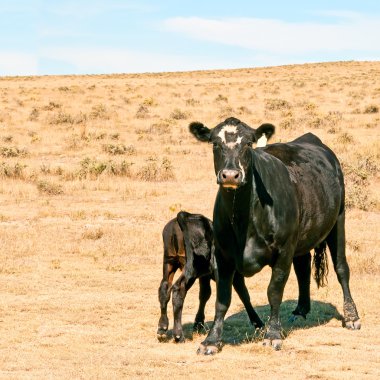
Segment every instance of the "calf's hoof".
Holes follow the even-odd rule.
[[[197,351],[197,354],[200,355],[214,355],[220,351],[221,349],[220,345],[207,345],[201,344]]]
[[[281,350],[282,346],[282,340],[280,339],[264,339],[263,344],[263,346],[270,347],[272,347],[275,351]]]
[[[201,333],[206,331],[205,328],[204,322],[195,322],[193,326],[193,331],[197,333]]]
[[[345,321],[344,323],[344,327],[346,327],[348,329],[355,330],[359,330],[361,327],[361,322],[359,318],[358,320],[354,321]]]

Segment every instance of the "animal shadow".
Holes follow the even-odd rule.
[[[300,329],[307,329],[326,324],[333,319],[342,320],[344,319],[333,304],[317,301],[311,301],[311,310],[308,314],[306,319],[299,317],[291,321],[292,311],[297,307],[297,300],[287,300],[281,303],[280,315],[284,337],[289,336],[294,331]],[[224,344],[237,345],[254,342],[258,342],[262,340],[264,335],[264,329],[257,330],[251,325],[247,314],[244,308],[239,312],[227,317],[224,324],[223,339]],[[264,323],[268,323],[270,312],[270,305],[255,306],[256,311]],[[187,340],[193,340],[193,323],[185,323],[183,327],[185,338]],[[207,321],[202,329],[197,333],[202,334],[207,334],[212,325],[212,321]]]

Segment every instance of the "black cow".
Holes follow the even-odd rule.
[[[173,292],[173,306],[174,322],[173,335],[176,342],[183,342],[184,338],[181,321],[183,304],[187,292],[198,277],[200,286],[199,293],[199,306],[194,325],[194,330],[199,331],[204,325],[205,316],[204,311],[206,303],[211,295],[210,279],[214,279],[214,264],[213,227],[211,221],[203,215],[187,213],[181,210],[176,217],[167,223],[163,230],[164,255],[163,264],[163,277],[158,291],[161,310],[161,315],[158,325],[157,336],[159,340],[166,340],[169,321],[167,315],[167,305],[170,299],[171,292]],[[244,281],[244,277],[237,273],[233,279],[233,285],[245,307],[251,322],[256,328],[260,328],[264,325],[250,303],[250,297]],[[183,271],[177,281],[172,285],[175,272],[179,269]]]
[[[199,122],[190,123],[189,130],[198,140],[213,144],[214,166],[219,188],[214,207],[214,232],[215,254],[218,272],[216,309],[214,323],[207,337],[200,347],[197,353],[212,354],[221,349],[221,338],[224,317],[230,304],[232,279],[235,272],[245,276],[251,276],[259,272],[266,264],[271,266],[272,274],[267,292],[271,310],[264,343],[280,350],[282,344],[279,311],[285,285],[293,262],[299,286],[298,306],[292,314],[306,316],[310,309],[310,283],[311,261],[310,250],[315,249],[316,277],[318,286],[323,285],[326,259],[325,248],[327,242],[338,279],[343,291],[344,303],[344,323],[347,328],[360,329],[360,320],[349,289],[349,269],[345,254],[345,225],[344,186],[342,170],[335,154],[314,135],[308,133],[288,143],[279,143],[253,149],[251,145],[261,138],[270,138],[275,128],[270,124],[263,124],[256,130],[235,118],[228,118],[211,130]]]

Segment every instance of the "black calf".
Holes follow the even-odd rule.
[[[163,277],[158,291],[161,310],[161,315],[158,325],[157,336],[159,340],[166,340],[168,328],[167,306],[172,291],[173,295],[173,308],[174,320],[173,335],[176,342],[184,342],[184,336],[181,322],[183,305],[187,292],[198,277],[200,286],[199,293],[199,307],[195,319],[194,330],[198,331],[203,327],[205,318],[205,306],[211,295],[210,279],[214,279],[215,267],[213,239],[213,229],[212,222],[202,215],[188,213],[181,210],[176,217],[167,223],[163,230],[164,253],[163,268]],[[251,304],[249,294],[242,275],[236,273],[233,280],[233,285],[246,309],[252,324],[258,329],[264,326]],[[182,272],[177,281],[172,285],[175,273],[179,268]]]

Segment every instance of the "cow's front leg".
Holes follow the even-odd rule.
[[[224,318],[226,313],[231,303],[232,283],[234,272],[226,268],[221,269],[221,267],[218,262],[218,272],[216,278],[217,283],[216,292],[216,305],[214,322],[210,331],[206,339],[201,344],[197,351],[197,354],[212,355],[221,350],[222,344],[221,337],[222,337]]]
[[[272,270],[272,274],[267,293],[271,309],[270,317],[266,332],[264,336],[264,346],[272,346],[276,350],[280,350],[282,346],[281,325],[279,314],[280,307],[282,300],[285,285],[289,275],[291,266],[291,260],[284,260],[284,258],[276,263]]]

